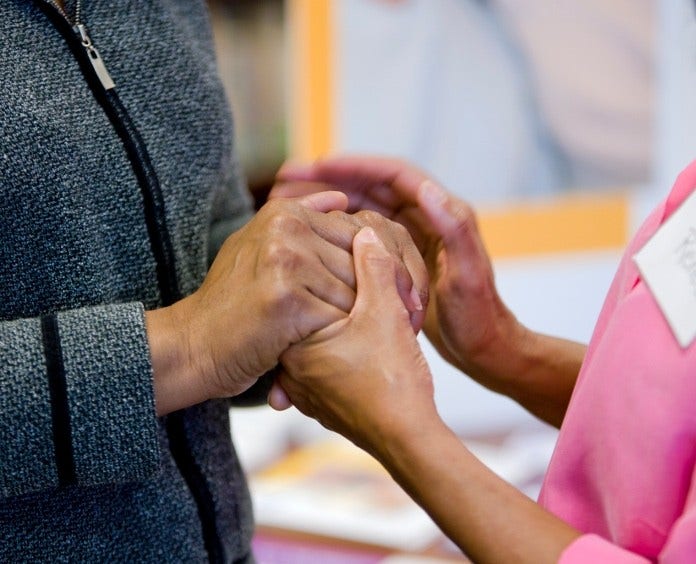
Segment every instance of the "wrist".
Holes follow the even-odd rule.
[[[192,350],[191,340],[188,334],[189,325],[181,307],[181,301],[171,306],[145,312],[145,323],[148,339],[153,375],[153,382],[156,408],[158,416],[199,403],[210,397],[205,387]]]
[[[444,442],[448,443],[454,440],[460,442],[455,433],[446,425],[436,411],[431,415],[424,417],[413,417],[408,425],[402,425],[389,429],[379,447],[373,454],[395,479],[404,485],[409,482],[409,476],[414,470],[414,461],[426,460],[432,457],[442,457],[440,446]]]
[[[377,439],[372,441],[372,448],[367,450],[376,458],[390,471],[400,469],[402,463],[408,464],[411,455],[423,450],[428,450],[435,438],[454,434],[451,430],[443,421],[437,411],[434,401],[414,405],[401,405],[399,410],[391,416],[381,417],[371,426]]]
[[[512,313],[505,308],[499,316],[484,345],[472,351],[462,360],[460,368],[467,374],[494,392],[510,395],[514,390],[519,382],[521,376],[526,373],[535,355],[535,333],[522,325]]]
[[[473,367],[468,374],[491,390],[509,397],[543,420],[557,427],[561,424],[584,357],[586,347],[578,343],[538,333],[527,328],[516,321],[503,338],[499,339],[497,348],[491,349],[485,361]]]

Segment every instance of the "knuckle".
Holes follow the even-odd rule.
[[[382,215],[377,212],[373,210],[360,210],[353,215],[358,220],[361,225],[377,226],[383,224],[386,220]]]
[[[373,264],[381,265],[382,266],[394,270],[401,265],[394,256],[383,251],[377,250],[368,250],[365,255],[365,260]]]
[[[266,244],[260,256],[259,264],[261,268],[267,271],[273,272],[275,277],[283,278],[283,274],[296,272],[302,267],[303,259],[300,253],[293,248],[289,243],[286,238],[280,237],[272,237]]]
[[[488,295],[490,291],[492,280],[482,272],[472,270],[469,276],[462,278],[459,277],[449,280],[450,291],[456,295],[467,296],[474,296],[482,298]]]
[[[395,279],[400,269],[401,265],[397,259],[391,255],[379,252],[370,251],[364,256],[365,266],[374,272],[379,272],[389,276],[390,278]]]
[[[359,223],[356,219],[355,214],[349,214],[341,210],[333,210],[325,214],[334,220],[338,222],[345,223],[349,224],[355,227],[359,227]]]
[[[371,210],[365,210],[359,213],[359,221],[362,226],[369,226],[374,228],[379,234],[385,244],[392,244],[399,248],[414,245],[412,238],[406,227],[399,223],[382,215],[379,212]]]
[[[307,300],[307,294],[304,283],[310,265],[301,249],[282,239],[276,238],[269,242],[260,255],[257,266],[264,288],[262,295],[262,308],[266,315],[277,319],[280,315],[289,320],[293,319],[300,313]]]
[[[328,212],[325,214],[331,217],[335,217],[343,219],[348,218],[349,220],[351,216],[345,212],[341,210],[332,210]]]
[[[262,308],[265,314],[271,319],[275,318],[279,315],[285,316],[289,319],[299,310],[302,299],[302,293],[301,288],[290,279],[286,277],[280,277],[275,279],[263,296]]]
[[[276,234],[285,237],[289,235],[295,235],[304,231],[307,227],[305,223],[301,218],[287,210],[281,210],[270,218],[267,226],[269,233]]]
[[[307,222],[305,215],[297,204],[288,200],[278,199],[269,201],[257,212],[257,218],[261,218],[263,227],[267,233],[295,233],[303,230],[308,229]]]
[[[454,209],[454,218],[459,229],[466,231],[477,231],[477,218],[473,209],[468,204],[463,204]]]
[[[256,214],[255,218],[265,218],[267,219],[285,211],[288,207],[286,200],[282,199],[270,199],[262,206]]]

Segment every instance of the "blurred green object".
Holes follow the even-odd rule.
[[[257,203],[262,200],[271,184],[276,171],[287,155],[287,119],[285,97],[285,43],[284,0],[251,0],[239,1],[211,0],[209,3],[218,58],[219,72],[235,116],[235,135],[240,161],[252,191],[257,198]]]

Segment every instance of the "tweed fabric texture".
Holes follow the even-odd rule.
[[[97,103],[63,37],[34,0],[6,0],[0,3],[0,71],[4,80],[0,95],[0,449],[0,561],[40,561],[191,562],[206,560],[200,522],[191,492],[174,462],[163,423],[155,417],[151,370],[143,312],[160,304],[155,262],[144,216],[143,198],[128,155],[102,107]],[[251,217],[251,202],[234,156],[230,113],[217,75],[207,12],[203,0],[83,0],[83,17],[116,85],[119,96],[142,137],[161,186],[179,286],[184,296],[197,288],[222,240]],[[228,402],[215,400],[186,411],[185,431],[214,502],[217,532],[228,562],[249,560],[252,519],[248,490],[229,437]],[[45,343],[42,334],[41,316],[55,316],[63,367],[76,483],[66,486],[59,483]]]

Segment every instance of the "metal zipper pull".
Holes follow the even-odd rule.
[[[103,60],[97,50],[94,46],[88,34],[86,26],[84,24],[78,23],[75,27],[76,31],[80,34],[82,40],[82,44],[86,50],[91,63],[101,83],[105,90],[109,90],[115,87],[115,85],[107,70]]]

